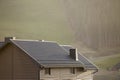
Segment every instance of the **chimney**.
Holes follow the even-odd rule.
[[[11,42],[10,41],[10,39],[15,40],[17,38],[15,37],[5,37],[5,43]]]
[[[77,49],[70,49],[69,51],[71,58],[72,58],[77,61],[78,61],[78,56]]]

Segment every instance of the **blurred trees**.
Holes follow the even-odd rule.
[[[75,31],[75,36],[77,36],[76,40],[79,41],[79,40],[81,41],[89,47],[93,47],[91,48],[96,49],[111,48],[120,47],[120,8],[120,0],[62,0],[64,5],[64,6],[67,16],[69,24]]]

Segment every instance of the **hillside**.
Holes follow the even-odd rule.
[[[0,0],[0,39],[1,39],[5,36],[15,36],[21,38],[40,39],[53,40],[57,41],[61,43],[79,43],[79,42],[86,46],[95,50],[100,50],[110,48],[116,48],[120,47],[120,33],[119,29],[120,23],[120,8],[119,10],[120,4],[119,6],[120,1],[118,0],[90,0],[92,1],[86,0],[51,0],[34,0],[36,1],[30,0]]]
[[[77,39],[78,41],[82,41],[83,43],[89,47],[93,48],[95,50],[100,50],[109,48],[113,48],[120,47],[120,8],[120,0],[63,0],[64,2],[65,8],[67,13],[68,13],[67,17],[68,15],[69,22],[72,24],[70,25],[75,31],[75,35],[76,33]]]
[[[120,71],[116,71],[117,69],[117,67],[115,67],[120,61],[120,54],[115,54],[117,55],[106,56],[97,58],[92,61],[99,67],[99,72],[94,76],[94,80],[120,80]]]
[[[94,61],[96,65],[100,67],[98,68],[105,69],[110,69],[115,65],[120,62],[120,54],[116,54],[114,55],[106,56],[93,59],[93,63]]]
[[[85,55],[89,57],[100,56],[104,56],[114,54],[118,52],[119,53],[120,52],[118,48],[120,47],[120,33],[119,28],[120,24],[120,19],[119,0],[113,1],[115,0],[91,0],[93,1],[85,0],[75,0],[77,1],[71,0],[51,0],[53,1],[47,0],[34,0],[36,1],[30,0],[0,0],[0,40],[4,39],[5,36],[16,36],[17,38],[34,39],[40,39],[51,40],[56,41],[62,44],[71,44],[78,48],[81,52],[87,54]]]

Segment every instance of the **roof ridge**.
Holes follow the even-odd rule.
[[[73,47],[71,45],[59,45],[62,46],[67,46],[70,47],[68,46]]]
[[[10,39],[12,41],[30,41],[43,42],[47,42],[56,43],[59,44],[55,41],[49,41],[41,40],[37,40],[25,39],[14,39],[16,40]]]
[[[24,39],[15,39],[15,41],[38,41],[40,40],[36,40]],[[12,40],[14,39],[9,39]]]

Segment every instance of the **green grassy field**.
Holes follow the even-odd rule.
[[[120,54],[117,54],[108,56],[100,57],[99,57],[93,60],[95,64],[99,67],[99,69],[98,73],[94,76],[94,80],[120,80],[120,72],[118,71],[112,71],[108,69],[110,69],[116,64],[120,62]]]
[[[99,59],[94,60],[95,63],[99,68],[106,69],[113,67],[114,65],[120,62],[120,54],[116,54],[116,55],[107,56],[98,58]]]
[[[94,80],[120,80],[120,74],[118,73],[113,73],[109,75],[102,74],[104,75],[94,76]]]

